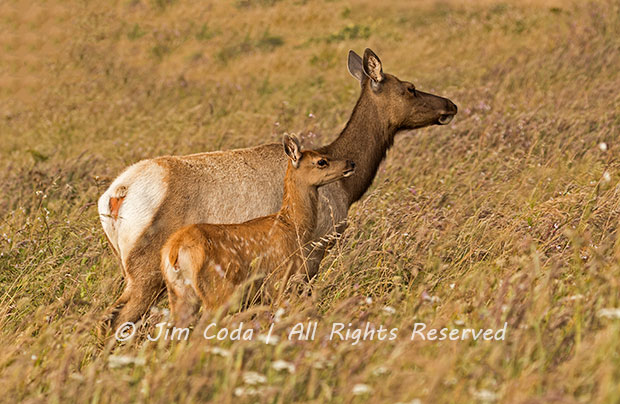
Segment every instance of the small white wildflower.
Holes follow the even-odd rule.
[[[112,355],[108,357],[108,363],[111,368],[117,368],[130,365],[143,366],[146,362],[144,358],[128,356],[129,355]]]
[[[369,386],[365,384],[355,384],[352,390],[352,394],[355,395],[363,395],[372,393],[373,389]]]
[[[365,302],[368,305],[372,304],[373,301],[371,297],[366,297]]]
[[[455,287],[455,283],[452,283],[449,285],[450,289],[454,289]]]
[[[234,389],[234,395],[238,397],[245,396],[253,396],[258,394],[258,392],[256,389],[249,387],[250,388],[242,387],[238,387]]]
[[[250,371],[248,372],[244,372],[243,376],[242,377],[245,384],[252,385],[262,384],[266,382],[267,378],[263,375],[256,372]]]
[[[399,402],[396,404],[422,404],[422,401],[420,399],[416,398],[407,403]]]
[[[620,319],[620,308],[604,308],[599,310],[598,315],[600,317],[614,319]]]
[[[69,375],[69,377],[70,379],[75,380],[80,382],[85,380],[85,377],[82,375],[78,373],[73,373]]]
[[[379,366],[372,371],[372,375],[375,376],[380,376],[388,373],[389,371],[386,367],[380,366]]]
[[[231,356],[231,352],[228,350],[218,347],[214,347],[207,350],[212,354],[217,355],[223,357],[229,357]]]
[[[33,361],[38,359],[37,355],[33,355],[35,354],[31,355],[31,360],[33,360]]]
[[[466,323],[462,320],[458,319],[454,321],[454,324],[458,326],[462,326]]]
[[[313,113],[309,113],[308,116],[311,118],[315,118],[315,115]]]
[[[325,367],[325,361],[321,360],[322,359],[318,359],[314,361],[313,360],[312,366],[313,368],[318,369],[324,369]]]
[[[286,370],[290,373],[294,373],[296,369],[294,364],[287,362],[283,360],[278,360],[272,363],[272,368],[278,371]]]
[[[275,313],[274,316],[274,320],[275,322],[279,322],[280,321],[282,316],[285,314],[285,310],[282,308],[278,308]]]
[[[605,171],[603,175],[603,179],[605,182],[609,182],[611,180],[611,176],[609,172],[607,171]]]
[[[279,341],[279,337],[275,335],[273,335],[269,336],[269,340],[267,340],[268,335],[266,334],[261,334],[257,336],[257,340],[260,342],[271,345],[276,345]]]
[[[604,152],[607,151],[608,147],[606,143],[604,142],[600,142],[598,146],[600,150]]]
[[[422,300],[431,302],[432,303],[438,303],[440,302],[440,298],[436,296],[432,296],[425,291],[423,291],[421,296]]]
[[[477,391],[473,391],[473,396],[477,399],[481,401],[488,402],[492,402],[497,400],[499,396],[495,393],[491,391],[483,389],[484,390]]]
[[[581,294],[578,294],[571,296],[567,299],[570,300],[579,300],[584,298],[585,297]]]
[[[396,311],[393,307],[389,306],[384,306],[383,309],[383,311],[387,314],[391,315],[396,313]]]
[[[457,384],[458,380],[454,377],[450,377],[452,378],[449,378],[444,381],[444,385],[449,386]]]

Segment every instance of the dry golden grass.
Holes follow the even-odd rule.
[[[370,1],[238,0],[215,2],[144,0],[93,3],[50,1],[42,3],[8,2],[0,3],[0,183],[4,191],[0,200],[0,389],[5,402],[301,402],[395,402],[616,403],[620,401],[620,319],[606,317],[604,309],[620,308],[620,243],[617,236],[620,202],[618,144],[620,129],[620,3],[616,0],[586,2],[532,1]],[[132,162],[162,154],[180,154],[253,145],[279,139],[284,131],[304,133],[307,145],[325,144],[336,136],[354,105],[360,87],[346,72],[346,52],[351,48],[361,53],[367,45],[379,53],[386,71],[414,82],[418,88],[449,97],[460,107],[454,123],[400,135],[365,199],[352,208],[349,229],[324,262],[309,297],[291,296],[273,332],[281,336],[296,322],[315,320],[320,324],[314,342],[206,342],[195,332],[189,342],[151,343],[144,338],[162,314],[153,313],[131,342],[101,344],[92,330],[100,313],[118,296],[123,280],[98,223],[96,201],[111,179]],[[426,322],[429,327],[498,328],[507,323],[506,341],[408,341],[414,322]],[[397,341],[352,343],[326,340],[332,321],[364,326],[367,321],[402,330]],[[275,313],[269,307],[220,317],[220,327],[241,322],[265,333]],[[264,375],[266,379],[255,386],[247,384],[248,371]],[[294,373],[272,368],[279,359],[295,365]],[[114,368],[123,354],[136,363]]]

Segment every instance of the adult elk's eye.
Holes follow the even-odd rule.
[[[321,159],[317,161],[317,165],[320,167],[326,167],[328,164],[326,160],[325,159]]]

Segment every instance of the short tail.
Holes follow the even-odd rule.
[[[204,247],[196,240],[191,237],[186,233],[181,233],[172,236],[164,248],[162,256],[164,263],[168,268],[178,274],[183,274],[183,276],[188,277],[193,273],[202,267],[205,255]]]
[[[173,268],[177,268],[178,270],[178,261],[179,251],[181,247],[179,246],[175,246],[171,248],[170,248],[168,252],[168,265],[169,265]]]
[[[127,194],[127,187],[123,186],[113,188],[111,187],[98,199],[98,211],[101,223],[107,239],[111,248],[115,254],[120,260],[118,225],[117,220],[119,216],[122,204]]]

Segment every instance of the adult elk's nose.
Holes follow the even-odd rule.
[[[456,114],[458,110],[457,106],[451,101],[446,99],[446,103],[445,108],[440,114],[440,115],[438,119],[438,123],[442,125],[445,125],[451,122],[451,121]]]

